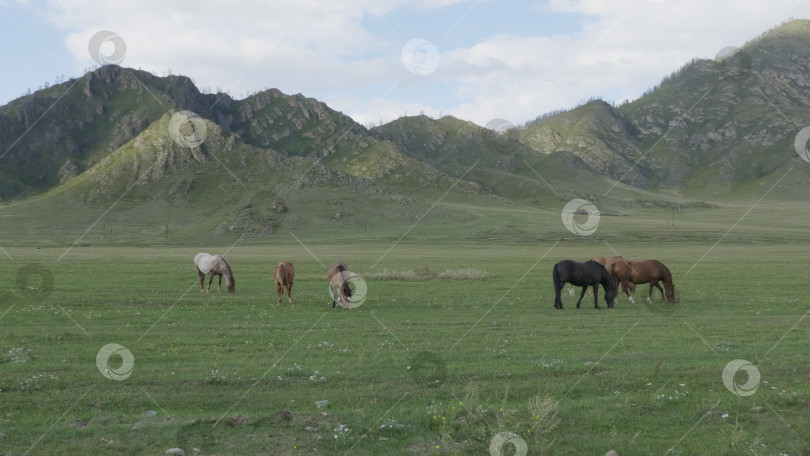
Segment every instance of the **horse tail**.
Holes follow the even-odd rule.
[[[553,281],[555,293],[563,287],[564,285],[561,281],[559,270],[559,264],[555,264],[554,268],[553,269]]]
[[[294,273],[294,268],[293,264],[287,261],[285,261],[278,264],[274,272],[274,278],[277,284],[292,284]]]

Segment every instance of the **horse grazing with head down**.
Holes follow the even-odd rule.
[[[348,284],[351,278],[350,273],[346,264],[341,262],[335,262],[328,268],[327,277],[332,298],[332,308],[336,307],[338,303],[341,303],[344,309],[349,309],[350,299],[352,295],[352,291]]]
[[[207,253],[198,253],[193,260],[199,277],[200,285],[200,290],[206,292],[210,291],[210,287],[213,280],[214,276],[219,276],[219,290],[221,293],[222,278],[224,275],[226,282],[226,286],[229,292],[235,292],[235,281],[229,264],[220,255],[211,255]],[[207,289],[203,288],[205,276],[210,273],[210,278]]]
[[[617,262],[623,260],[623,256],[616,256],[607,258],[602,256],[596,256],[589,259],[595,261],[603,266],[610,272],[612,271],[612,266]],[[569,284],[569,294],[574,296],[574,288],[573,284]],[[590,294],[594,294],[595,288],[597,287],[591,287]],[[633,292],[635,288],[635,285],[631,285]]]
[[[665,299],[670,302],[675,302],[675,291],[670,270],[663,264],[659,261],[655,260],[638,261],[622,260],[614,264],[612,271],[618,283],[622,284],[622,290],[627,296],[630,301],[634,303],[634,299],[630,295],[627,288],[633,288],[637,284],[649,283],[648,302],[652,302],[652,295],[654,287],[661,291],[663,300]],[[664,287],[662,290],[659,282],[663,283]]]
[[[604,298],[609,308],[613,307],[616,294],[616,286],[613,277],[602,265],[595,261],[591,260],[581,263],[570,260],[563,260],[554,265],[553,272],[553,279],[555,295],[555,308],[562,309],[561,291],[566,283],[570,283],[576,286],[581,286],[582,290],[576,306],[578,309],[588,287],[594,287],[594,307],[599,310],[598,301],[598,287],[600,284],[604,288],[605,294]]]
[[[274,271],[274,280],[276,284],[278,299],[277,305],[281,304],[285,289],[287,294],[289,303],[292,307],[293,303],[291,296],[291,290],[294,278],[294,267],[292,263],[288,261],[284,261],[277,265]]]

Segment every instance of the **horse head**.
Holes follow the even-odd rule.
[[[675,285],[673,284],[670,286],[665,286],[665,294],[667,301],[668,301],[672,303],[676,302],[675,293]]]
[[[605,294],[604,298],[607,304],[608,308],[613,308],[617,292],[617,286],[614,286],[610,288],[604,287]],[[611,279],[611,285],[613,282]]]

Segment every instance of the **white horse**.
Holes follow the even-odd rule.
[[[200,290],[206,292],[210,291],[210,287],[213,280],[214,276],[219,276],[219,290],[221,293],[222,277],[225,276],[226,286],[229,292],[235,292],[235,281],[229,264],[220,255],[211,255],[207,253],[198,253],[193,260],[198,273],[200,284]],[[203,288],[206,274],[211,274],[207,289]]]

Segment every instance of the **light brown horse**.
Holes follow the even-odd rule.
[[[351,288],[349,287],[350,273],[346,264],[341,262],[335,262],[328,268],[327,277],[332,298],[332,307],[335,308],[339,302],[345,309],[350,309],[349,305],[352,294]]]
[[[226,286],[229,292],[235,292],[235,281],[229,264],[220,255],[211,255],[207,253],[198,253],[193,260],[198,273],[200,284],[200,290],[206,292],[210,291],[210,287],[213,280],[214,276],[219,276],[219,292],[221,292],[222,278],[225,277],[226,281]],[[206,289],[203,288],[205,276],[210,273],[210,280]]]
[[[628,290],[634,284],[640,284],[649,283],[648,302],[652,302],[652,295],[654,286],[662,293],[662,300],[665,299],[670,302],[675,302],[675,291],[670,270],[663,264],[657,260],[636,261],[624,260],[614,263],[612,272],[618,282],[622,284],[622,290],[627,296],[630,301],[635,302]],[[662,289],[659,282],[663,282],[664,288]]]
[[[291,296],[291,290],[294,279],[294,267],[292,263],[288,261],[285,261],[278,264],[274,271],[274,279],[276,284],[278,299],[277,305],[281,304],[284,293],[286,291],[290,305],[293,306],[293,302]]]

